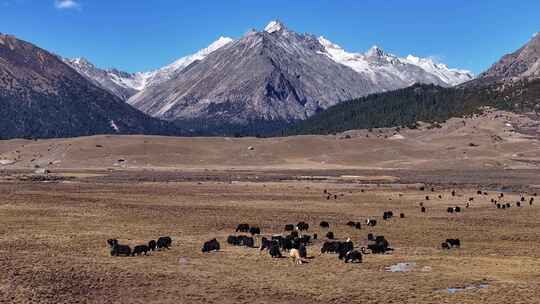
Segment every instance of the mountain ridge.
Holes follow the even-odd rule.
[[[201,119],[226,124],[234,123],[247,124],[251,121],[280,121],[289,122],[305,119],[314,114],[340,102],[374,93],[406,87],[418,82],[432,83],[448,86],[458,82],[471,79],[472,75],[468,73],[465,78],[448,82],[424,68],[392,55],[373,50],[371,56],[348,53],[340,48],[341,52],[350,57],[363,59],[371,71],[359,71],[355,66],[342,61],[329,51],[331,42],[323,38],[310,34],[301,34],[294,32],[278,21],[272,21],[261,31],[254,30],[211,53],[202,60],[195,62],[173,79],[141,91],[127,101],[135,107],[155,117],[173,121],[190,121]],[[443,65],[436,65],[431,61],[433,68],[444,68],[451,73],[461,73],[461,70],[451,70]],[[252,74],[248,78],[240,74]],[[426,64],[427,60],[422,61],[418,59],[422,64]]]
[[[114,96],[86,79],[56,56],[32,44],[19,39],[14,36],[0,34],[0,117],[0,139],[20,137],[33,138],[66,137],[100,134],[159,134],[168,135],[179,134],[179,130],[168,123],[152,118],[133,108]]]

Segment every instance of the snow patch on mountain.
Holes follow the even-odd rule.
[[[195,61],[202,60],[211,53],[235,40],[227,37],[221,37],[206,48],[205,48],[191,55],[180,58],[171,64],[157,70],[146,72],[129,73],[120,71],[116,69],[101,69],[97,67],[84,58],[79,58],[69,59],[63,58],[63,61],[73,68],[83,76],[97,85],[103,88],[124,100],[128,100],[132,96],[150,86],[156,85],[169,80]]]
[[[426,83],[433,83],[441,85],[452,86],[471,80],[475,77],[470,71],[457,69],[450,69],[445,64],[435,63],[432,59],[426,58],[421,58],[410,55],[405,58],[400,58],[396,56],[385,52],[377,46],[374,46],[365,53],[350,53],[346,51],[338,45],[321,36],[318,40],[324,47],[325,51],[322,53],[339,63],[350,67],[357,72],[365,74],[376,82],[385,81],[400,80],[410,84],[417,82]],[[420,68],[422,70],[414,69],[414,67]]]
[[[157,70],[141,73],[137,73],[143,80],[143,86],[138,90],[140,91],[149,86],[156,85],[171,79],[178,73],[186,67],[198,60],[203,60],[207,56],[217,50],[230,43],[234,41],[233,39],[226,37],[221,37],[207,47],[191,55],[183,57],[177,60],[171,64]]]
[[[272,21],[266,26],[264,30],[269,33],[271,33],[279,31],[283,29],[284,27],[282,23],[278,21],[274,20],[275,21]]]

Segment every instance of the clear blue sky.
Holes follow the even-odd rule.
[[[540,0],[534,0],[384,0],[273,0],[267,1],[247,0],[64,0],[0,0],[0,32],[12,34],[65,57],[83,56],[101,67],[115,67],[128,71],[142,71],[160,67],[206,46],[220,36],[240,37],[251,28],[262,29],[270,20],[279,19],[295,31],[322,35],[350,51],[365,51],[374,44],[402,57],[411,53],[423,57],[432,56],[454,67],[466,68],[478,73],[488,67],[504,54],[516,49],[529,40],[533,33],[540,31]]]

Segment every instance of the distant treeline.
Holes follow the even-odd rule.
[[[283,136],[307,134],[331,134],[353,129],[363,129],[387,127],[400,127],[415,128],[418,121],[433,123],[441,123],[452,117],[461,117],[479,113],[482,106],[489,106],[504,110],[517,111],[539,111],[540,99],[540,79],[530,80],[525,80],[504,84],[500,83],[487,85],[476,82],[453,88],[445,88],[433,85],[427,85],[417,84],[407,88],[389,92],[375,94],[341,103],[313,116],[305,121],[301,121],[282,130],[277,136]]]
[[[251,136],[262,137],[285,136],[315,134],[332,134],[355,129],[364,129],[388,127],[416,128],[419,121],[431,123],[435,126],[453,117],[463,117],[482,112],[481,107],[488,106],[500,109],[518,112],[533,111],[540,111],[540,79],[531,80],[525,79],[519,81],[505,82],[484,79],[472,81],[459,87],[448,88],[427,84],[416,84],[410,87],[393,91],[379,93],[341,103],[318,113],[304,121],[288,122],[258,120],[242,125],[221,121],[198,120],[188,121],[176,121],[175,125],[191,136],[231,136],[238,137]]]

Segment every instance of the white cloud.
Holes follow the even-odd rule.
[[[78,0],[55,0],[55,7],[59,9],[75,9],[80,8],[80,4],[76,1]]]

